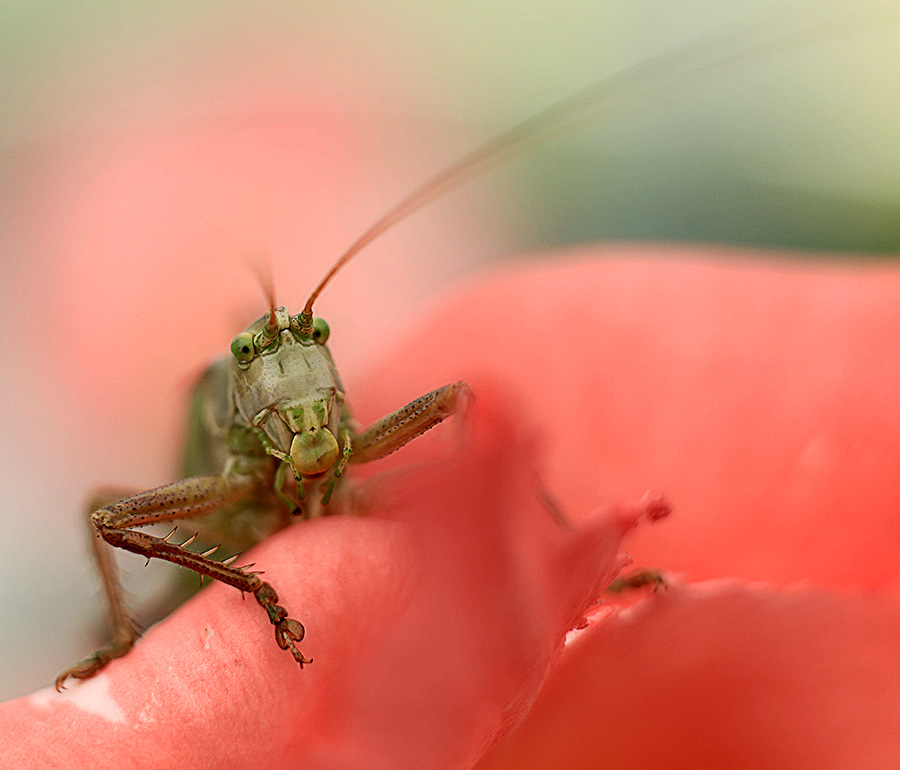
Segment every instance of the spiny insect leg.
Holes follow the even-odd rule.
[[[304,656],[296,646],[306,633],[302,624],[287,617],[287,610],[278,603],[278,596],[273,587],[254,573],[247,571],[248,567],[240,568],[231,567],[200,554],[146,533],[133,530],[113,528],[101,531],[105,539],[119,547],[150,558],[159,558],[188,568],[237,588],[243,592],[253,593],[259,603],[266,611],[275,629],[276,641],[281,649],[288,650],[301,666],[312,661]]]
[[[123,499],[95,510],[91,515],[91,521],[100,537],[110,545],[150,558],[159,558],[177,564],[255,595],[275,626],[276,640],[283,649],[288,649],[300,665],[311,661],[303,657],[294,644],[304,637],[302,624],[286,618],[286,610],[278,605],[275,590],[255,574],[223,564],[168,540],[128,528],[205,515],[249,495],[259,485],[259,478],[233,474],[225,476],[206,476],[189,478]],[[122,655],[133,643],[133,639],[119,652],[122,642],[116,641],[61,673],[56,682],[57,689],[61,689],[67,677],[86,678],[94,675],[115,657]],[[106,593],[113,596],[119,582],[114,577]],[[121,607],[121,588],[117,605]],[[109,549],[98,549],[101,554]]]

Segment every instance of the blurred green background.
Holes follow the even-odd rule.
[[[72,4],[30,1],[4,3],[0,9],[1,139],[5,164],[14,163],[16,148],[52,131],[90,131],[101,123],[153,120],[161,102],[171,100],[169,120],[201,109],[211,94],[189,89],[203,71],[224,71],[253,63],[245,82],[267,75],[273,87],[327,90],[347,108],[384,114],[420,113],[478,142],[602,76],[705,35],[745,28],[749,40],[822,28],[821,41],[722,68],[655,97],[626,116],[587,127],[578,137],[557,140],[498,175],[492,195],[516,247],[528,248],[606,238],[698,240],[818,250],[888,253],[898,251],[900,72],[896,0],[855,4],[834,2],[601,2],[585,0],[429,3],[408,1],[304,3],[186,2],[175,3],[87,2]],[[354,71],[370,73],[362,87]]]
[[[180,405],[174,385],[228,343],[234,306],[259,299],[237,242],[210,263],[223,282],[189,297],[167,294],[169,287],[197,285],[196,274],[185,271],[198,250],[116,259],[149,232],[167,232],[166,218],[116,233],[115,249],[103,240],[104,227],[139,215],[144,185],[149,206],[161,196],[150,160],[131,175],[119,173],[144,147],[165,157],[157,145],[216,114],[252,127],[260,115],[340,114],[354,131],[313,132],[324,154],[358,153],[364,164],[355,177],[329,188],[329,167],[290,177],[279,190],[318,184],[335,213],[322,234],[284,230],[291,205],[274,217],[272,250],[281,294],[296,297],[375,215],[459,155],[557,100],[630,65],[721,31],[752,42],[820,28],[819,39],[677,82],[610,119],[591,121],[437,203],[378,243],[322,299],[333,329],[367,315],[340,356],[348,383],[385,344],[377,334],[406,313],[415,318],[450,277],[508,255],[606,239],[707,242],[894,259],[900,252],[900,3],[650,1],[522,0],[267,2],[9,2],[0,5],[0,308],[7,335],[0,398],[4,436],[0,453],[0,660],[0,698],[47,685],[58,669],[90,651],[91,626],[100,616],[82,532],[82,499],[99,482],[147,485],[165,482],[170,474]],[[168,343],[147,332],[182,313],[204,328]],[[400,285],[361,303],[380,270]],[[267,230],[250,216],[249,245],[266,244]],[[139,347],[117,327],[145,320]],[[198,189],[198,211],[218,206],[215,174],[206,205]],[[113,379],[126,401],[114,402],[106,388]],[[121,324],[105,323],[104,306],[114,307]],[[295,262],[307,244],[316,264]],[[44,318],[52,306],[70,326]],[[390,263],[390,254],[406,250],[409,262]],[[341,307],[341,296],[357,296],[357,307]],[[97,222],[81,223],[98,200]],[[223,203],[222,220],[240,218]],[[132,359],[115,357],[135,346]],[[119,215],[112,202],[125,195]]]

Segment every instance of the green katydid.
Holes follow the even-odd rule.
[[[394,451],[455,413],[470,391],[464,382],[455,382],[426,394],[360,431],[345,402],[344,389],[327,344],[329,326],[312,312],[316,299],[338,270],[376,237],[424,205],[489,168],[517,156],[539,140],[588,113],[618,108],[717,66],[749,59],[799,43],[788,36],[745,44],[726,35],[702,41],[632,67],[587,88],[537,114],[442,171],[380,218],[338,259],[297,314],[276,305],[270,292],[267,313],[232,340],[231,354],[209,366],[194,387],[189,425],[188,476],[180,481],[128,496],[98,495],[89,508],[95,536],[92,541],[110,611],[113,638],[109,644],[60,673],[55,684],[60,691],[68,678],[89,679],[133,646],[138,636],[125,608],[111,546],[171,562],[254,595],[273,625],[277,644],[292,655],[301,668],[311,662],[298,648],[306,629],[280,605],[276,590],[251,570],[213,559],[214,550],[198,553],[188,548],[193,538],[179,544],[172,542],[175,529],[163,538],[135,529],[150,524],[190,519],[191,527],[207,537],[250,545],[298,519],[328,512],[333,499],[342,494],[342,479],[348,464],[374,461]]]
[[[254,595],[274,626],[277,644],[290,652],[301,667],[310,662],[297,647],[305,632],[302,624],[287,617],[274,588],[249,569],[231,566],[233,558],[216,562],[212,552],[198,553],[188,549],[193,537],[181,544],[170,542],[175,528],[164,538],[137,531],[133,527],[190,518],[202,534],[248,545],[289,524],[293,518],[324,513],[348,462],[368,462],[391,453],[452,414],[468,389],[464,382],[453,383],[425,395],[359,432],[344,401],[344,390],[327,345],[328,325],[306,310],[292,317],[284,307],[272,307],[264,317],[233,339],[231,359],[220,359],[206,370],[194,388],[188,452],[197,459],[197,475],[103,505],[90,514],[96,533],[94,548],[111,611],[113,641],[60,674],[55,685],[61,690],[67,677],[86,678],[94,675],[113,659],[128,652],[137,635],[124,607],[116,570],[108,544],[148,557],[170,561]]]

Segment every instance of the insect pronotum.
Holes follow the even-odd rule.
[[[377,460],[396,450],[453,414],[469,389],[464,382],[453,382],[418,398],[362,430],[354,421],[345,400],[344,388],[327,345],[329,326],[313,313],[316,300],[338,270],[379,235],[432,200],[592,112],[619,108],[716,66],[746,60],[803,42],[808,33],[738,45],[733,35],[710,38],[631,67],[548,108],[451,165],[406,197],[362,234],[333,265],[296,314],[276,305],[270,291],[268,312],[233,339],[230,354],[211,365],[198,380],[192,394],[188,433],[187,477],[169,484],[127,496],[97,495],[90,506],[93,552],[99,566],[111,618],[112,638],[107,645],[61,672],[55,682],[60,691],[68,678],[90,678],[133,647],[138,635],[125,607],[112,548],[121,548],[148,558],[169,561],[253,595],[273,626],[276,642],[302,667],[312,661],[299,649],[306,630],[279,602],[276,588],[245,567],[214,559],[215,549],[199,553],[189,548],[194,538],[174,543],[176,527],[163,537],[139,530],[146,525],[186,520],[203,538],[220,539],[245,547],[300,518],[327,513],[334,498],[340,495],[347,465]]]

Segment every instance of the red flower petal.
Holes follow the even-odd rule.
[[[449,461],[383,478],[379,507],[393,522],[333,518],[290,529],[258,550],[290,609],[311,628],[304,650],[318,659],[303,673],[271,643],[271,631],[226,589],[212,589],[156,630],[103,679],[83,685],[78,715],[68,701],[8,703],[0,721],[26,732],[12,750],[58,764],[82,740],[92,761],[98,744],[151,767],[160,755],[246,766],[465,767],[524,713],[569,627],[615,567],[618,539],[639,515],[636,510],[597,519],[584,515],[601,496],[635,495],[650,485],[670,491],[680,515],[636,547],[645,562],[697,576],[728,574],[786,582],[803,576],[825,586],[877,587],[895,580],[900,538],[896,537],[900,362],[896,348],[898,271],[884,267],[821,268],[593,261],[505,274],[460,298],[367,384],[350,389],[371,399],[356,410],[365,421],[441,383],[468,377],[478,393],[474,439]],[[704,596],[689,588],[659,595],[633,612],[595,624],[559,658],[536,710],[494,758],[496,767],[599,765],[881,767],[896,759],[898,613],[896,603],[816,594],[767,593],[736,589]],[[538,418],[551,465],[543,480],[580,527],[568,535],[537,500],[526,426]],[[395,468],[448,449],[430,435],[393,462]],[[499,378],[522,396],[513,414],[486,384]],[[199,650],[197,618],[224,640],[220,652]],[[186,651],[199,669],[160,669],[160,660]],[[159,714],[151,730],[137,731],[135,717]]]
[[[258,547],[251,555],[277,589],[286,608],[309,629],[301,649],[316,661],[303,671],[275,645],[271,627],[254,601],[242,602],[236,592],[220,585],[209,589],[150,632],[134,650],[92,681],[74,685],[65,697],[46,692],[5,704],[0,711],[5,756],[22,766],[69,767],[80,762],[96,767],[259,767],[452,768],[468,766],[527,710],[566,634],[617,570],[619,541],[641,516],[641,509],[624,509],[588,519],[577,531],[563,528],[537,496],[529,434],[500,396],[483,384],[470,418],[474,434],[457,447],[447,442],[450,458],[370,484],[369,497],[384,518],[330,517],[296,525]]]
[[[895,341],[900,324],[900,270],[889,264],[762,263],[763,255],[707,249],[667,248],[592,249],[573,253],[566,264],[545,263],[479,282],[442,308],[378,373],[352,391],[367,394],[369,417],[385,410],[397,395],[413,394],[446,381],[488,372],[506,378],[521,398],[523,418],[539,423],[548,458],[546,481],[569,515],[576,516],[603,500],[629,499],[650,487],[665,491],[678,514],[663,527],[644,530],[628,548],[639,562],[684,573],[691,579],[734,576],[785,584],[804,579],[826,586],[874,588],[897,581],[900,550],[897,503],[900,498],[900,348]]]
[[[479,765],[477,770],[620,767],[661,770],[672,768],[790,768],[794,770],[854,770],[895,767],[900,753],[900,655],[900,603],[810,591],[781,592],[729,583],[711,583],[664,592],[621,617],[602,620],[568,649],[528,717],[498,750]]]
[[[772,265],[635,262],[635,250],[560,267],[540,266],[481,284],[441,312],[369,388],[413,387],[474,371],[502,371],[522,394],[523,412],[541,420],[550,461],[547,480],[569,511],[580,511],[586,499],[625,493],[653,484],[669,492],[679,515],[658,530],[643,530],[629,550],[645,563],[686,572],[692,577],[731,575],[787,582],[803,578],[821,585],[870,588],[896,583],[900,550],[897,526],[900,357],[894,340],[900,324],[900,270],[886,265]],[[722,596],[699,597],[692,591],[658,595],[628,621],[608,618],[561,659],[531,715],[485,767],[887,767],[897,763],[900,674],[896,664],[900,615],[895,601],[735,589]],[[414,355],[425,348],[441,350],[440,361]],[[489,330],[476,339],[458,333],[469,326]],[[670,250],[667,255],[684,258],[687,250]]]

